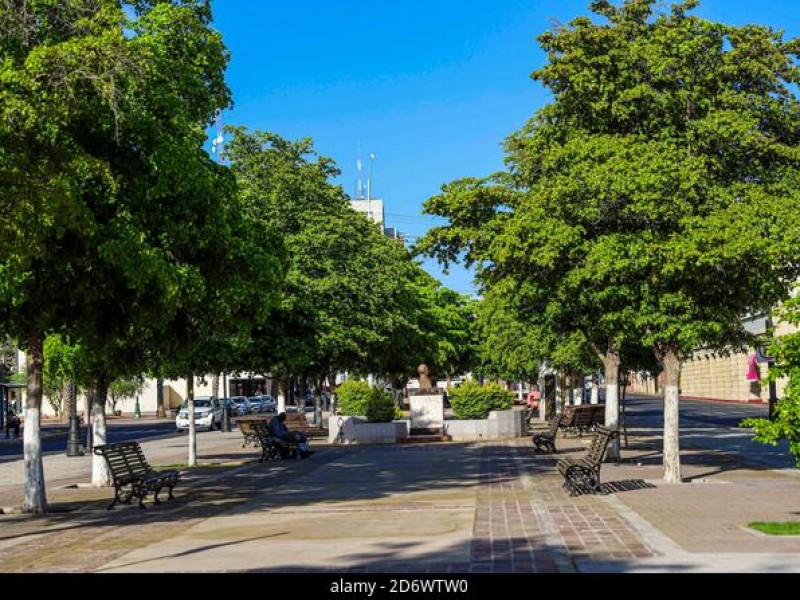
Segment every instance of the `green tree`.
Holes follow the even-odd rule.
[[[788,377],[788,382],[780,398],[774,408],[772,419],[751,418],[742,421],[741,426],[753,428],[755,441],[775,446],[782,440],[787,440],[789,452],[797,458],[797,466],[800,467],[800,331],[778,337],[767,350],[776,360],[767,377],[773,381],[780,377]],[[800,297],[796,296],[787,301],[776,313],[782,321],[796,327],[800,326]]]
[[[532,76],[551,90],[554,100],[507,141],[509,172],[490,179],[457,181],[427,205],[429,212],[457,218],[455,229],[433,232],[426,247],[449,259],[461,253],[486,265],[481,274],[487,285],[509,278],[529,307],[558,332],[568,325],[580,329],[605,363],[607,394],[615,389],[621,348],[629,339],[652,348],[666,375],[664,415],[664,480],[680,482],[678,385],[682,361],[698,346],[721,348],[747,341],[740,318],[783,299],[797,274],[799,175],[800,108],[790,86],[800,80],[796,60],[800,44],[762,25],[728,26],[686,14],[699,3],[688,0],[657,14],[654,0],[628,0],[619,5],[599,0],[589,5],[597,18],[581,17],[538,38],[550,60]]]
[[[46,511],[39,430],[44,339],[51,333],[65,333],[96,354],[96,368],[101,370],[106,348],[162,318],[167,320],[197,287],[195,268],[179,259],[181,247],[187,244],[214,245],[216,241],[202,238],[194,225],[210,213],[201,206],[218,192],[207,175],[209,159],[202,150],[204,128],[231,99],[222,77],[229,57],[219,34],[210,28],[210,6],[205,0],[145,1],[35,0],[0,4],[0,81],[0,148],[0,176],[5,192],[4,218],[0,226],[0,319],[28,352],[28,390],[25,435],[25,512]],[[93,417],[96,443],[104,443],[105,383],[125,368],[115,361],[106,364],[111,374],[95,377]]]
[[[398,378],[416,366],[415,359],[430,355],[443,366],[461,350],[462,300],[452,297],[421,269],[402,245],[384,236],[379,226],[352,210],[341,188],[328,180],[339,173],[332,161],[316,154],[309,139],[290,142],[274,134],[231,127],[232,138],[227,153],[249,214],[265,227],[282,232],[287,249],[287,272],[285,285],[276,316],[260,324],[250,350],[254,370],[277,373],[284,381],[292,376],[308,376],[317,381],[338,371],[383,373]],[[447,328],[455,333],[451,336],[436,336]]]
[[[111,404],[112,413],[116,411],[117,403],[121,401],[132,399],[141,393],[144,388],[144,377],[140,375],[135,377],[118,378],[114,380],[109,384],[108,393]]]
[[[64,403],[68,390],[69,382],[74,379],[74,364],[76,348],[58,334],[49,336],[45,341],[43,349],[44,358],[43,375],[43,393],[47,396],[48,400],[56,415],[60,416],[64,408]]]

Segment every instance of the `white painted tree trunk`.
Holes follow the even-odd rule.
[[[619,389],[618,382],[620,357],[616,342],[613,338],[608,341],[607,351],[603,359],[605,383],[605,426],[611,429],[618,430],[619,426]],[[605,460],[611,462],[618,462],[620,458],[620,450],[619,439],[617,435],[608,445]]]
[[[91,409],[92,447],[107,444],[107,428],[105,410],[107,395],[107,386],[104,379],[100,378],[92,383],[89,389],[88,399]],[[112,478],[106,461],[103,456],[93,454],[92,467],[92,485],[102,487],[112,485]]]
[[[592,376],[591,391],[591,395],[590,404],[599,404],[599,382],[597,377],[594,375]]]
[[[189,424],[189,431],[188,435],[189,441],[189,447],[188,466],[193,467],[197,465],[197,445],[196,428],[195,409],[194,386],[193,375],[189,375],[187,379],[187,392]]]
[[[543,371],[542,363],[540,360],[539,367],[539,377],[537,383],[540,394],[539,411],[539,419],[542,421],[546,420],[546,414],[547,416],[546,407],[546,380]]]
[[[277,405],[277,413],[286,412],[286,395],[285,391],[286,387],[282,382],[279,382],[278,388]]]
[[[554,401],[556,405],[555,407],[556,409],[555,414],[561,414],[563,410],[563,406],[564,402],[562,397],[563,389],[563,377],[561,373],[558,373],[555,378],[555,397]]]
[[[43,336],[34,333],[29,339],[29,343],[27,359],[27,383],[28,387],[25,408],[23,431],[24,496],[22,510],[26,513],[46,513],[48,509],[47,504],[41,445],[41,421],[43,362]]]
[[[564,381],[564,385],[566,389],[566,405],[571,406],[575,405],[574,389],[573,382],[574,377],[571,373],[565,377]]]
[[[214,397],[219,397],[220,378],[219,373],[215,373],[212,375],[211,388],[212,386],[212,391],[211,395]]]
[[[573,383],[574,393],[574,401],[576,405],[583,405],[583,384],[584,378],[582,373],[576,375],[576,379]]]
[[[166,413],[164,403],[164,382],[163,378],[158,378],[156,384],[156,414],[157,418],[166,418]]]
[[[679,431],[679,387],[681,368],[681,361],[674,351],[666,351],[661,359],[665,374],[666,384],[665,388],[664,405],[663,455],[664,465],[663,480],[667,483],[682,483],[682,478],[680,456]]]

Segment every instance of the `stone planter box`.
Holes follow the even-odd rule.
[[[328,443],[361,444],[389,444],[396,443],[399,437],[406,437],[409,432],[409,422],[404,420],[385,423],[370,423],[364,417],[342,416],[334,416],[329,417]]]
[[[487,419],[473,420],[446,420],[444,424],[444,433],[451,436],[453,441],[472,441],[491,440],[516,437],[524,437],[526,434],[524,426],[524,411],[518,410],[504,410],[502,411],[491,411]]]

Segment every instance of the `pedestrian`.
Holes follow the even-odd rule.
[[[538,409],[540,401],[540,393],[537,388],[533,388],[528,394],[527,403],[529,409],[533,410]]]

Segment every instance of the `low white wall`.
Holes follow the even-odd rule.
[[[405,420],[386,423],[371,423],[362,417],[342,416],[331,416],[328,421],[329,425],[329,443],[342,443],[346,444],[367,443],[396,443],[398,438],[408,436],[410,422]]]
[[[452,437],[453,441],[474,441],[500,439],[516,437],[521,437],[525,436],[524,423],[524,412],[519,410],[506,410],[502,411],[491,411],[487,419],[475,420],[445,420],[444,432]]]

